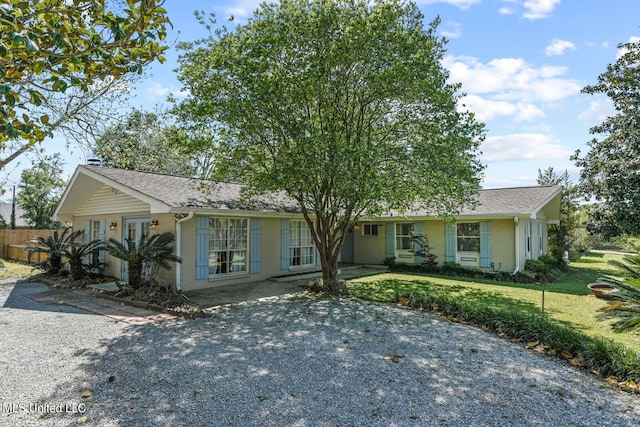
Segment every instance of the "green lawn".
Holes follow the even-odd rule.
[[[25,278],[30,276],[41,272],[41,270],[35,270],[32,265],[26,265],[26,264],[3,260],[0,260],[2,263],[0,266],[0,280],[15,278]]]
[[[632,332],[624,333],[614,333],[610,327],[611,321],[601,319],[600,309],[607,304],[606,300],[599,299],[591,295],[586,285],[605,275],[616,277],[620,273],[606,261],[620,256],[588,253],[572,264],[569,271],[563,274],[557,283],[545,286],[545,316],[588,335],[602,337],[614,340],[640,353],[640,334]],[[458,279],[406,274],[386,273],[352,280],[355,295],[374,300],[391,302],[395,300],[395,289],[423,291],[429,293],[445,293],[459,297],[478,305],[539,314],[541,310],[542,294],[543,286],[470,281]],[[392,282],[394,290],[388,286]]]

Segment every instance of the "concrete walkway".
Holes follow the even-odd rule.
[[[175,319],[175,316],[146,309],[128,305],[97,297],[95,291],[88,289],[54,289],[47,291],[28,295],[29,298],[40,303],[49,305],[66,304],[95,314],[102,315],[119,322],[123,322],[136,325],[142,325],[167,320]]]
[[[293,276],[284,280],[281,279],[277,281],[271,280],[220,286],[194,291],[188,291],[183,294],[193,303],[197,305],[204,310],[231,304],[289,297],[293,297],[304,292],[303,286],[311,279],[305,275],[305,277]],[[380,268],[376,268],[357,266],[342,268],[339,277],[343,279],[347,279],[380,273],[387,270]]]

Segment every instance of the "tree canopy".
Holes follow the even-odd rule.
[[[0,149],[10,146],[13,153],[1,162],[2,166],[35,143],[40,142],[62,125],[82,115],[91,104],[109,92],[117,89],[117,81],[128,76],[141,73],[145,66],[155,60],[164,61],[163,53],[167,47],[160,44],[166,35],[166,25],[170,25],[161,1],[151,0],[126,0],[125,8],[116,0],[46,0],[39,1],[6,0],[0,7],[0,30],[3,36],[0,42]]]
[[[558,174],[552,166],[543,171],[538,169],[538,176],[537,181],[538,185],[560,185],[564,188],[561,201],[560,220],[560,224],[553,224],[549,226],[549,234],[548,238],[549,246],[549,253],[559,261],[564,259],[565,252],[570,253],[574,251],[575,247],[575,232],[579,226],[579,208],[578,203],[579,197],[576,185],[570,181],[567,169],[562,174]]]
[[[616,114],[607,118],[604,122],[590,129],[590,133],[602,137],[593,139],[587,143],[589,150],[583,157],[579,149],[572,158],[581,169],[579,189],[586,199],[593,197],[597,202],[593,209],[587,228],[591,232],[602,233],[606,238],[626,233],[634,235],[640,233],[640,53],[640,42],[621,44],[619,48],[624,52],[615,63],[608,66],[606,71],[599,76],[597,84],[585,87],[582,92],[590,94],[604,94],[610,98],[616,110]]]
[[[53,215],[67,183],[62,177],[64,163],[57,152],[54,156],[44,156],[31,168],[23,170],[21,174],[21,181],[18,186],[19,192],[16,198],[16,202],[24,211],[23,216],[33,228],[40,229],[57,228],[60,224],[52,219]]]
[[[183,153],[173,141],[180,136],[178,131],[173,125],[166,125],[162,116],[154,113],[133,110],[124,120],[106,128],[99,138],[92,145],[93,154],[99,158],[104,166],[125,169],[185,176],[190,176],[194,174],[196,169],[191,159],[195,157],[195,153]]]
[[[448,82],[449,73],[441,66],[446,41],[436,36],[438,18],[426,27],[415,3],[396,0],[283,0],[278,3],[262,4],[247,23],[230,30],[223,28],[198,43],[184,44],[177,76],[191,95],[175,108],[182,118],[206,124],[217,136],[213,179],[241,181],[253,193],[282,190],[298,202],[320,254],[324,279],[336,278],[337,261],[348,227],[359,218],[391,211],[402,212],[419,205],[441,215],[452,215],[476,194],[482,169],[476,154],[485,128],[458,104],[460,85]]]

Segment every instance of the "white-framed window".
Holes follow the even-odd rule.
[[[544,255],[544,227],[543,223],[538,223],[538,255],[540,256]]]
[[[413,247],[412,239],[413,233],[413,223],[396,223],[396,250],[411,250]]]
[[[532,259],[533,255],[533,249],[532,244],[533,246],[532,237],[532,222],[530,221],[525,221],[525,259]]]
[[[476,222],[477,223],[456,223],[457,249],[458,252],[480,252],[480,224]]]
[[[363,234],[366,236],[377,236],[379,233],[379,225],[377,224],[364,224],[363,229]]]
[[[209,218],[209,275],[213,276],[243,273],[248,273],[248,220],[236,218]]]
[[[290,266],[304,266],[315,265],[315,247],[308,224],[303,220],[301,221],[290,221]]]

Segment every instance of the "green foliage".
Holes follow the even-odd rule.
[[[417,234],[419,235],[411,235],[412,247],[416,249],[414,249],[414,256],[419,260],[421,265],[425,267],[433,267],[437,265],[437,260],[436,262],[437,255],[431,253],[431,248],[429,244],[428,237],[425,235]]]
[[[580,227],[579,204],[579,196],[577,186],[569,180],[568,170],[565,170],[560,176],[552,166],[543,171],[538,169],[538,176],[537,181],[538,185],[560,185],[564,188],[561,200],[560,224],[551,224],[548,228],[548,241],[550,254],[559,260],[563,260],[565,256],[565,251],[570,256],[581,249],[577,245],[577,231]]]
[[[74,280],[78,280],[84,277],[89,270],[94,271],[97,269],[102,269],[104,265],[96,266],[86,263],[85,262],[86,258],[95,252],[103,249],[104,245],[104,242],[98,239],[82,244],[72,242],[65,247],[63,251],[63,255],[69,264],[69,272]],[[78,237],[85,232],[83,230],[77,235]]]
[[[346,281],[339,279],[334,280],[330,279],[325,279],[319,278],[317,279],[313,279],[307,282],[304,287],[308,290],[314,292],[323,292],[331,294],[347,294],[347,285]]]
[[[107,128],[91,147],[94,155],[101,159],[103,166],[124,169],[159,173],[182,176],[192,176],[197,172],[193,164],[194,153],[188,154],[181,151],[175,142],[180,133],[174,126],[166,125],[166,118],[154,113],[133,110],[124,120]]]
[[[459,298],[428,284],[418,285],[414,282],[404,282],[400,280],[383,280],[375,282],[357,283],[353,294],[359,297],[384,302],[397,302],[404,301],[408,305],[417,309],[432,311],[454,319],[479,326],[503,336],[511,337],[524,342],[539,342],[552,349],[558,354],[564,351],[579,356],[589,369],[598,371],[605,376],[613,375],[621,381],[632,380],[636,382],[640,381],[640,358],[636,353],[613,341],[600,338],[592,338],[566,326],[544,319],[537,315],[507,308],[493,307],[482,300]]]
[[[38,245],[30,246],[26,246],[20,250],[32,253],[44,253],[49,257],[41,263],[36,265],[37,268],[42,268],[46,272],[52,274],[58,274],[62,269],[62,263],[64,254],[68,247],[74,243],[75,239],[84,232],[80,230],[74,232],[70,226],[59,233],[59,230],[55,230],[52,235],[45,238],[40,236],[36,237],[34,242]]]
[[[31,168],[23,170],[21,174],[21,181],[18,186],[19,192],[16,198],[16,202],[24,211],[23,216],[34,229],[53,229],[60,228],[60,223],[52,220],[53,215],[66,185],[65,181],[62,177],[64,163],[60,157],[59,152],[52,156],[46,156],[40,160]]]
[[[587,143],[589,150],[583,157],[579,149],[571,158],[581,170],[579,189],[586,199],[595,198],[597,203],[592,210],[587,228],[592,233],[599,233],[606,237],[616,236],[626,233],[636,235],[640,233],[640,146],[637,142],[640,136],[638,124],[638,111],[640,107],[640,79],[638,79],[638,64],[640,60],[640,40],[618,46],[624,53],[599,76],[597,84],[585,87],[582,92],[590,94],[605,94],[611,99],[617,114],[607,117],[604,122],[590,129],[592,135],[601,135],[602,139],[593,139]]]
[[[110,79],[119,79],[126,75],[140,73],[146,65],[156,60],[163,62],[163,54],[167,47],[159,45],[166,35],[166,26],[169,22],[161,1],[149,0],[126,0],[126,6],[118,11],[110,10],[106,0],[74,0],[72,5],[67,1],[60,0],[42,1],[5,0],[0,12],[0,19],[3,37],[0,43],[0,126],[0,149],[9,141],[20,139],[26,140],[31,144],[41,141],[61,124],[58,120],[50,120],[48,109],[53,98],[74,92],[84,93],[94,90],[96,86]],[[61,119],[68,121],[74,118],[68,116]]]
[[[120,242],[116,239],[110,238],[106,244],[106,248],[111,255],[128,263],[129,287],[135,291],[141,287],[152,283],[158,268],[171,269],[171,262],[181,262],[181,259],[173,253],[173,243],[175,239],[174,235],[170,232],[165,232],[160,234],[155,234],[149,237],[144,233],[137,242],[132,239],[127,237],[124,242]],[[150,274],[146,278],[144,272],[145,268],[149,268]]]
[[[242,182],[250,193],[281,191],[298,202],[319,252],[325,279],[336,279],[338,258],[348,229],[362,214],[374,215],[391,209],[400,212],[419,206],[445,216],[452,216],[478,192],[481,170],[477,152],[484,135],[484,127],[471,113],[459,110],[460,85],[448,82],[449,73],[442,65],[446,41],[437,36],[438,18],[425,29],[420,11],[414,3],[397,0],[370,2],[363,0],[283,0],[278,3],[262,3],[248,23],[235,26],[233,32],[223,29],[199,43],[182,44],[184,52],[179,61],[178,77],[191,95],[174,108],[182,122],[215,134],[208,144],[216,148],[213,179]]]

